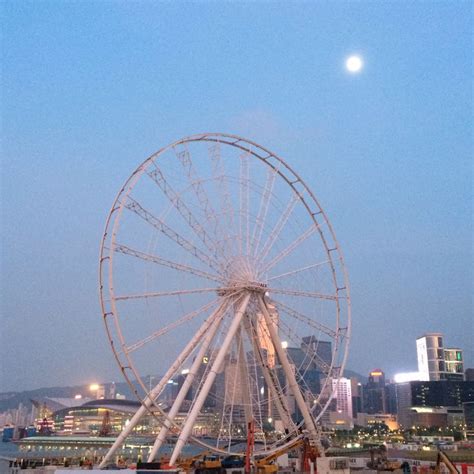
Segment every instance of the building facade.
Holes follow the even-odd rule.
[[[434,426],[445,427],[462,423],[464,417],[463,408],[464,403],[474,401],[474,382],[447,380],[442,381],[416,381],[398,384],[396,385],[397,399],[397,409],[399,422],[404,428],[408,428],[412,426]]]
[[[385,387],[385,375],[383,371],[379,369],[376,369],[370,372],[367,383],[364,388],[363,395],[363,404],[364,412],[369,414],[382,413],[387,413],[387,407]]]
[[[443,334],[439,333],[427,333],[416,340],[418,366],[418,370],[420,375],[420,380],[427,381],[452,380],[464,380],[463,350],[456,348],[444,348]]]

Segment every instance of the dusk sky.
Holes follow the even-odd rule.
[[[181,137],[202,132],[236,133],[263,145],[285,159],[303,178],[318,198],[333,225],[346,260],[351,285],[353,333],[347,367],[364,375],[378,367],[388,374],[417,370],[415,339],[426,332],[443,332],[446,346],[463,348],[466,367],[474,367],[473,285],[472,47],[473,6],[469,1],[419,2],[145,2],[103,1],[49,2],[5,1],[1,3],[3,28],[2,51],[1,287],[0,391],[17,390],[122,379],[104,331],[98,297],[98,254],[105,221],[116,194],[134,169],[150,154]],[[357,53],[365,62],[359,74],[350,74],[345,67],[346,58]]]

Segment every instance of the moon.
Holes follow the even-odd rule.
[[[351,55],[353,56],[348,57],[345,64],[346,64],[346,68],[350,73],[354,74],[360,72],[363,66],[363,61],[361,57],[356,55]]]

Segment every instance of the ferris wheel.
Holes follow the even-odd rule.
[[[187,137],[159,150],[139,165],[120,190],[107,219],[100,255],[100,297],[108,339],[121,370],[142,405],[118,437],[102,464],[107,462],[145,415],[153,415],[157,436],[148,458],[152,461],[171,435],[177,438],[169,463],[174,466],[186,443],[197,443],[217,453],[242,453],[242,443],[252,426],[256,455],[271,453],[303,434],[318,444],[320,419],[331,401],[346,360],[350,335],[350,305],[348,281],[340,249],[325,213],[304,181],[280,158],[260,145],[236,136],[212,133]],[[142,374],[162,374],[153,379]]]

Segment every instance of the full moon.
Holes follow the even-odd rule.
[[[363,62],[361,58],[361,57],[354,55],[347,58],[346,63],[346,68],[349,72],[353,73],[357,73],[361,70],[363,66]]]

